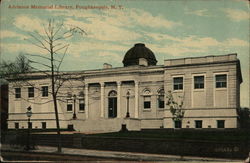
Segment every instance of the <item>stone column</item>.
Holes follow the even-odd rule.
[[[88,84],[85,84],[85,111],[86,119],[88,119],[89,113],[88,107],[89,109],[88,102],[88,93],[89,95],[88,88]]]
[[[104,83],[100,83],[101,89],[101,108],[100,113],[101,111],[100,116],[103,117],[104,117],[104,114],[105,102],[104,103],[105,97],[104,88],[105,84]]]
[[[120,118],[121,116],[121,81],[118,81],[117,84],[117,118]]]
[[[138,118],[139,114],[139,105],[138,107],[139,101],[139,82],[137,81],[135,81],[135,118]]]

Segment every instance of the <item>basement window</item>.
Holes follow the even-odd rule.
[[[225,128],[225,120],[217,120],[217,128]]]
[[[46,122],[42,122],[42,129],[46,129]]]
[[[175,128],[182,128],[182,121],[178,120],[174,121]]]
[[[19,129],[19,123],[15,123],[15,129]]]
[[[202,128],[202,120],[196,120],[195,123],[195,128]]]

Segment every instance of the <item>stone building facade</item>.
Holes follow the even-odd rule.
[[[237,54],[232,54],[217,56],[196,57],[176,59],[168,59],[164,61],[164,65],[156,65],[157,61],[153,52],[143,44],[135,44],[126,54],[123,61],[124,67],[119,67],[113,68],[108,64],[104,64],[103,69],[72,72],[64,72],[64,76],[68,78],[59,90],[58,95],[59,116],[61,128],[73,127],[76,131],[91,132],[102,132],[119,131],[124,123],[129,130],[138,130],[146,128],[238,128],[237,110],[240,106],[240,86],[242,79],[239,60],[237,58]],[[29,73],[25,81],[10,81],[9,88],[9,111],[8,128],[27,128],[26,108],[31,105],[33,114],[31,118],[32,128],[56,128],[55,117],[51,93],[51,88],[50,79],[41,72]],[[167,102],[166,95],[170,91],[177,102],[183,102],[184,118],[180,121],[174,121]]]

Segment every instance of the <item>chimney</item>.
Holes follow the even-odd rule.
[[[107,63],[104,63],[103,65],[103,69],[107,69],[112,68],[112,65]]]

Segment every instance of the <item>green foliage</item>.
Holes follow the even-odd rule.
[[[183,119],[185,111],[184,111],[182,107],[183,107],[183,98],[182,96],[178,96],[179,99],[181,99],[181,102],[180,103],[176,102],[171,91],[168,91],[167,98],[167,104],[170,108],[170,111],[173,116],[173,120],[176,121],[181,121]]]
[[[242,128],[246,128],[250,129],[250,109],[246,107],[244,108],[240,108],[238,113],[239,115],[239,119],[241,129]]]

